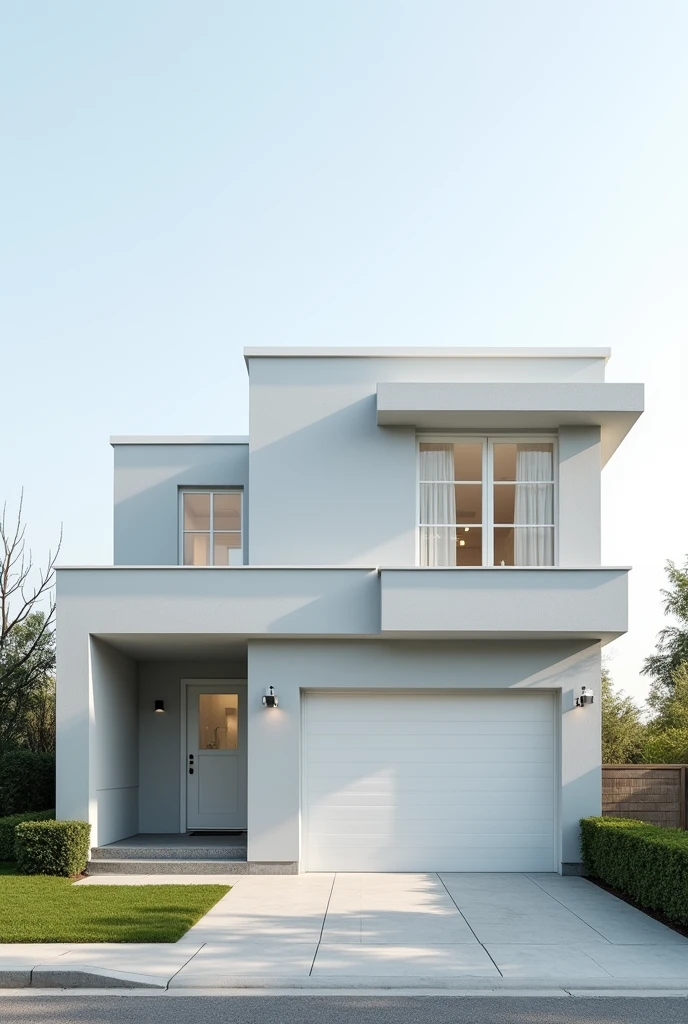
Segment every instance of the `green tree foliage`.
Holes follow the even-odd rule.
[[[647,702],[655,714],[646,727],[646,735],[643,743],[642,760],[646,763],[688,763],[688,663],[684,662],[674,669],[671,676],[671,686],[654,687]]]
[[[688,662],[688,555],[682,567],[678,567],[670,559],[666,564],[668,587],[661,592],[664,602],[664,613],[676,619],[676,624],[664,628],[658,635],[656,652],[646,659],[642,672],[652,679],[651,699],[665,691],[670,691],[673,687],[673,674],[683,662]]]
[[[601,683],[602,725],[602,761],[607,764],[618,764],[637,763],[642,760],[642,751],[645,728],[641,718],[641,712],[630,697],[615,689],[607,669],[603,667]]]
[[[19,748],[48,752],[54,751],[54,673],[55,657],[54,628],[54,567],[59,547],[54,556],[49,555],[46,569],[35,567],[25,543],[25,526],[22,520],[22,503],[21,499],[16,517],[11,523],[4,507],[0,516],[0,753]],[[41,603],[48,607],[46,611],[41,609]]]
[[[12,630],[0,652],[0,752],[23,746],[47,752],[54,749],[54,684],[55,648],[54,631],[46,621],[45,612],[34,612]]]

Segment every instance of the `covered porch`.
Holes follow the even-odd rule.
[[[247,644],[245,638],[194,635],[109,634],[89,637],[91,705],[89,801],[92,829],[92,865],[95,870],[117,870],[116,865],[125,862],[135,869],[138,862],[195,862],[196,870],[205,863],[212,872],[214,863],[247,861]]]

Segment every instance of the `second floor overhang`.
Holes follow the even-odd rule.
[[[602,463],[606,463],[642,413],[644,405],[644,389],[643,384],[546,382],[530,383],[382,382],[377,385],[377,424],[384,427],[402,426],[441,431],[557,430],[564,426],[596,426],[600,428]]]
[[[113,567],[60,568],[57,573],[58,642],[81,635],[226,636],[247,639],[493,639],[579,639],[607,644],[628,630],[628,568],[456,568],[265,566],[227,567]]]

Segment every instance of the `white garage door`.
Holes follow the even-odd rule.
[[[423,694],[311,693],[306,696],[304,743],[304,862],[309,871],[550,871],[554,869],[555,785],[554,701],[552,694],[525,692],[503,694]]]

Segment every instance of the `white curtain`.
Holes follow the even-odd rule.
[[[456,566],[456,513],[454,479],[454,461],[453,444],[437,445],[435,450],[420,450],[420,478],[421,482],[420,493],[420,521],[422,525],[420,531],[420,564],[426,566]]]
[[[553,464],[552,451],[537,445],[518,444],[516,465],[514,565],[520,566],[540,566],[553,565],[553,528],[545,524],[553,524]]]

